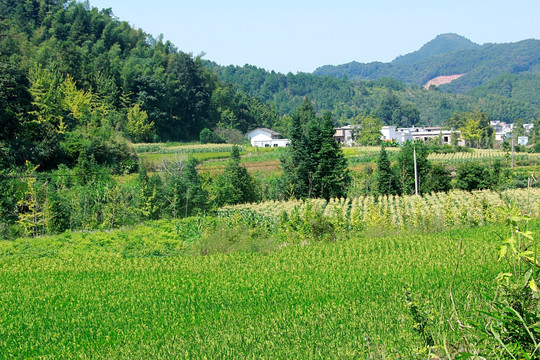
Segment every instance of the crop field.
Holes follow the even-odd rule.
[[[189,156],[193,156],[202,163],[198,167],[201,171],[213,174],[222,172],[226,167],[232,146],[227,144],[194,144],[164,143],[162,144],[135,144],[134,148],[146,168],[151,170],[159,168],[164,163],[183,160]],[[278,174],[282,172],[280,159],[287,150],[283,148],[260,148],[248,146],[241,146],[242,163],[251,173]],[[470,162],[492,162],[496,160],[510,161],[510,155],[504,151],[489,149],[476,149],[470,152],[440,153],[432,153],[427,158],[434,162],[440,162],[447,165],[454,166]],[[376,162],[380,152],[380,147],[367,146],[365,147],[344,147],[343,152],[348,162],[350,170],[360,171],[367,166]],[[516,153],[514,157],[516,164],[522,163],[528,165],[531,161],[540,160],[540,156],[536,154]],[[387,151],[391,161],[396,161],[400,148],[388,147]]]
[[[197,169],[212,174],[222,172],[226,166],[232,150],[232,146],[227,144],[173,144],[165,143],[163,144],[136,144],[134,148],[146,168],[152,170],[157,169],[168,162],[185,160],[189,156],[193,156],[201,163]],[[280,158],[286,149],[280,148],[261,148],[240,146],[240,150],[242,157],[242,164],[251,172],[277,173],[281,172]]]
[[[438,161],[450,164],[457,163],[456,164],[473,161],[485,161],[504,160],[502,159],[511,160],[511,154],[500,150],[488,149],[475,149],[471,152],[441,153],[433,153],[428,156],[428,159],[434,161]],[[514,161],[540,160],[540,154],[514,153]]]
[[[425,330],[439,344],[459,346],[459,335],[451,330],[453,312],[448,295],[453,281],[453,294],[459,315],[474,314],[481,306],[481,292],[489,293],[495,277],[502,267],[496,260],[498,234],[506,231],[501,226],[493,226],[437,233],[367,238],[351,234],[351,240],[286,246],[269,253],[246,251],[198,255],[194,233],[204,232],[199,219],[153,222],[136,228],[104,233],[68,233],[52,237],[0,242],[0,357],[5,358],[142,358],[322,358],[329,359],[378,358],[397,359],[426,358],[422,338],[416,330],[410,307],[411,295],[419,305],[428,320]],[[532,230],[538,230],[539,222],[532,222]],[[461,264],[454,274],[458,260]]]
[[[243,204],[221,208],[219,212],[225,216],[231,216],[236,213],[242,216],[251,216],[250,213],[256,213],[262,216],[277,221],[285,212],[289,217],[296,216],[302,216],[307,211],[320,211],[340,228],[359,230],[386,230],[390,229],[432,231],[436,229],[451,228],[463,226],[475,226],[499,222],[505,219],[500,209],[515,204],[531,217],[540,217],[540,189],[534,188],[529,190],[525,189],[508,190],[498,193],[487,190],[477,191],[471,193],[457,190],[446,193],[433,193],[422,197],[416,196],[368,196],[350,199],[332,199],[328,202],[318,199],[304,201],[296,200],[281,202],[275,201],[252,204]]]

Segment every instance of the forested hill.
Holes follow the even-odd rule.
[[[521,118],[528,122],[540,117],[540,104],[537,96],[538,90],[534,91],[537,77],[533,75],[522,79],[520,75],[509,78],[496,79],[495,85],[479,88],[475,94],[454,94],[441,91],[408,85],[401,81],[388,78],[384,78],[373,81],[352,80],[327,76],[319,76],[305,73],[291,74],[283,74],[265,70],[251,65],[240,66],[221,66],[208,60],[202,63],[214,72],[221,81],[237,84],[251,95],[273,105],[280,115],[290,114],[302,101],[307,96],[312,100],[319,114],[329,110],[340,124],[348,124],[358,122],[363,116],[374,115],[382,119],[384,123],[406,126],[413,124],[435,125],[442,124],[456,112],[471,111],[477,109],[486,112],[490,118],[510,122]],[[496,86],[500,81],[506,84],[504,92]],[[393,115],[383,115],[389,112],[388,105],[392,108]]]
[[[0,0],[0,168],[23,163],[27,160],[40,165],[40,169],[54,168],[60,164],[74,165],[81,159],[92,159],[99,163],[116,165],[131,161],[127,142],[182,140],[198,139],[202,129],[220,126],[238,129],[243,132],[258,126],[272,127],[278,119],[277,113],[268,105],[233,86],[221,82],[201,64],[201,60],[179,50],[173,44],[151,36],[116,18],[110,9],[91,8],[88,3],[60,0]]]
[[[478,86],[486,84],[505,74],[523,74],[540,76],[540,40],[525,40],[514,43],[477,45],[464,38],[454,34],[446,34],[438,37],[425,45],[419,51],[397,58],[389,63],[376,62],[365,64],[354,62],[335,66],[329,65],[320,67],[314,71],[314,75],[329,75],[341,78],[346,76],[350,79],[373,80],[389,77],[403,81],[411,85],[424,85],[430,80],[439,76],[459,75],[463,76],[447,85],[442,85],[441,90],[464,93]]]
[[[440,55],[457,51],[478,48],[479,46],[468,39],[456,34],[451,33],[447,34],[438,35],[438,36],[424,45],[418,50],[412,53],[398,57],[391,63],[395,65],[399,64],[406,65],[410,65],[429,58]]]
[[[469,111],[476,109],[486,112],[490,118],[510,122],[520,119],[531,121],[540,117],[540,101],[537,94],[540,90],[540,40],[529,40],[508,44],[494,44],[478,45],[463,37],[455,34],[442,34],[417,51],[397,58],[390,63],[379,63],[361,64],[355,62],[338,66],[325,66],[318,69],[312,74],[303,73],[286,75],[268,71],[250,65],[242,66],[220,66],[209,61],[203,62],[223,81],[238,84],[250,94],[273,104],[281,115],[287,114],[301,103],[303,97],[308,95],[320,112],[331,111],[340,123],[350,123],[365,115],[372,114],[380,116],[384,104],[393,103],[399,108],[405,107],[407,111],[398,111],[395,124],[407,125],[411,123],[410,110],[414,114],[418,113],[419,122],[423,124],[443,124],[454,112]],[[426,90],[422,88],[431,79],[438,79],[440,86]],[[450,78],[455,80],[445,84]]]

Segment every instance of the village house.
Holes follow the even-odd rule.
[[[290,143],[290,139],[282,139],[281,134],[277,132],[267,128],[258,128],[249,132],[247,135],[249,139],[252,146],[257,147],[286,147]]]
[[[336,131],[334,135],[334,139],[339,143],[344,146],[354,146],[355,142],[353,138],[354,128],[354,127],[350,125],[348,125],[338,128],[335,129]]]
[[[393,141],[401,144],[410,141],[420,140],[425,141],[430,139],[434,139],[443,143],[441,144],[451,144],[453,132],[458,133],[458,131],[446,130],[441,127],[420,127],[402,128],[398,128],[395,126],[384,126],[381,130],[382,135],[381,138],[382,141]]]
[[[495,141],[502,142],[506,139],[512,138],[512,134],[514,129],[514,124],[508,124],[497,120],[495,121],[490,121],[490,125],[494,128],[495,136]],[[534,128],[534,124],[523,124],[523,128],[525,129],[525,135],[529,135],[531,130]],[[518,142],[521,145],[527,145],[528,141],[528,136],[519,137]]]
[[[494,121],[490,121],[490,125],[494,128],[495,136],[495,141],[499,142],[503,142],[506,138],[511,138],[512,134],[513,126],[513,124],[507,124],[498,120]]]

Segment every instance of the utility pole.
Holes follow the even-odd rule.
[[[511,167],[513,170],[514,166],[514,139],[515,133],[513,128],[512,130],[512,156]]]
[[[186,195],[186,200],[185,217],[189,216],[188,215],[189,198],[189,196],[190,190],[191,189],[187,188]]]
[[[414,160],[414,165],[415,183],[415,194],[418,195],[418,179],[417,168],[416,151],[416,147],[413,148]]]

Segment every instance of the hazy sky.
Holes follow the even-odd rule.
[[[540,11],[540,0],[445,0],[333,0],[329,1],[315,0],[308,1],[302,0],[194,0],[89,0],[91,6],[102,8],[111,8],[118,18],[156,37],[160,34],[177,46],[179,50],[197,55],[204,52],[204,58],[222,65],[240,65],[249,64],[283,73],[310,72],[323,65],[337,65],[352,61],[365,62],[377,61],[388,62],[399,56],[416,50],[439,34],[453,32],[461,35],[479,44],[510,42],[533,38],[540,39],[540,26],[537,21]]]

